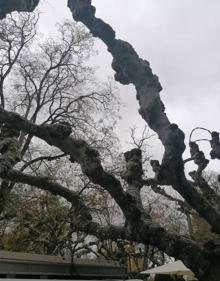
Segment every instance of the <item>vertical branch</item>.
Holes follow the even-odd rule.
[[[148,219],[150,219],[150,217],[146,212],[143,207],[142,201],[140,193],[141,189],[143,186],[143,182],[142,177],[143,173],[142,166],[142,154],[140,149],[136,148],[129,151],[128,151],[124,154],[126,162],[126,169],[123,174],[122,172],[122,177],[128,184],[127,188],[127,192],[134,198],[138,207],[141,211],[143,218]]]

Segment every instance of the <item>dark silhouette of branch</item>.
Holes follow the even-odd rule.
[[[5,18],[7,14],[13,12],[13,11],[26,12],[30,12],[34,10],[39,3],[39,0],[24,0],[20,1],[6,0],[1,0],[0,3],[0,19]]]
[[[52,181],[46,177],[34,176],[22,173],[22,172],[15,170],[10,170],[10,172],[1,172],[0,174],[1,178],[12,181],[13,182],[27,184],[33,186],[34,186],[43,190],[50,191],[52,194],[60,196],[64,198],[69,202],[71,203],[75,211],[76,212],[83,218],[89,220],[91,220],[91,216],[88,209],[83,203],[78,193],[73,191],[66,188],[60,184]]]

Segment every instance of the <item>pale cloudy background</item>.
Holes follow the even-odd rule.
[[[147,59],[150,63],[154,73],[158,75],[163,88],[161,96],[166,106],[166,112],[171,121],[178,124],[185,133],[187,140],[191,130],[195,127],[200,126],[213,130],[220,131],[219,117],[220,103],[219,95],[220,85],[220,0],[214,0],[127,0],[92,0],[92,4],[96,6],[97,11],[96,15],[110,24],[115,30],[118,38],[129,41],[141,57]],[[122,119],[118,126],[117,131],[122,141],[123,150],[127,148],[127,143],[130,127],[136,125],[141,131],[145,125],[137,112],[138,106],[135,96],[135,92],[132,86],[118,86],[120,96],[125,106],[121,110]],[[40,28],[41,32],[49,33],[53,32],[55,23],[71,16],[64,0],[41,0],[40,9],[42,13],[40,21]],[[113,75],[111,68],[111,57],[107,52],[105,46],[97,39],[96,46],[100,54],[91,62],[99,67],[98,74],[101,79],[106,79],[109,75]],[[156,158],[161,157],[162,149],[156,138],[151,145],[151,150]],[[220,164],[213,160],[209,167],[219,170]],[[207,133],[203,132],[194,137],[208,137]],[[208,147],[204,144],[200,144],[203,149]]]

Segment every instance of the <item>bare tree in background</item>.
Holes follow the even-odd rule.
[[[12,168],[18,160],[18,147],[16,143],[15,135],[4,136],[2,142],[2,156],[0,174],[3,179],[13,181],[20,182],[36,186],[40,188],[45,187],[56,194],[64,197],[73,203],[76,218],[75,225],[80,230],[99,237],[108,238],[121,238],[155,246],[167,254],[183,261],[195,274],[202,281],[218,281],[220,274],[220,244],[219,240],[220,228],[220,197],[208,183],[203,176],[203,170],[208,166],[208,161],[196,142],[191,140],[189,142],[191,158],[184,160],[182,156],[185,149],[184,134],[178,126],[170,121],[165,112],[165,108],[159,94],[162,89],[157,77],[153,74],[148,62],[140,58],[129,43],[115,38],[115,33],[112,28],[101,20],[95,17],[95,8],[91,4],[91,0],[69,0],[68,5],[75,20],[84,23],[95,37],[99,37],[107,46],[113,57],[112,66],[116,73],[114,78],[122,84],[133,84],[137,92],[137,97],[140,107],[139,112],[148,125],[158,136],[164,147],[164,155],[161,163],[156,160],[151,160],[151,164],[156,176],[152,179],[143,178],[142,161],[141,151],[137,149],[125,153],[127,171],[123,174],[123,178],[127,183],[128,190],[123,189],[120,179],[107,171],[103,168],[98,151],[93,149],[84,140],[74,138],[71,134],[71,125],[58,123],[54,125],[37,125],[15,113],[1,109],[1,123],[14,130],[19,130],[35,136],[56,147],[66,154],[70,155],[72,160],[80,164],[83,173],[95,184],[102,186],[114,199],[120,207],[126,219],[126,228],[114,225],[108,226],[102,226],[93,220],[86,205],[81,200],[79,195],[62,186],[56,182],[50,182],[45,177],[26,174]],[[144,211],[140,191],[145,184],[148,188],[169,185],[180,194],[188,205],[210,224],[212,231],[216,233],[218,238],[204,243],[199,243],[178,234],[171,233],[153,221],[152,217]],[[27,1],[18,1],[17,5],[12,1],[8,1],[13,3],[12,7],[1,5],[2,17],[11,10],[31,10],[37,5],[37,1],[27,6]],[[218,132],[210,132],[211,159],[220,159],[220,145]],[[184,164],[193,160],[198,169],[190,173],[191,181],[185,176]],[[7,146],[3,145],[7,139]]]
[[[111,162],[113,147],[117,147],[118,142],[112,131],[118,117],[119,102],[118,98],[112,99],[115,89],[114,85],[110,80],[101,85],[95,77],[93,69],[87,65],[87,61],[93,53],[93,41],[90,35],[84,28],[65,22],[57,26],[58,30],[57,38],[40,39],[38,44],[37,22],[39,16],[37,12],[32,14],[14,14],[0,22],[1,42],[0,50],[2,55],[1,72],[1,101],[2,107],[16,112],[34,124],[55,124],[68,122],[71,126],[75,137],[84,137],[94,148],[97,147],[102,153],[102,157]],[[2,180],[0,190],[1,228],[2,232],[1,239],[1,248],[8,249],[32,251],[38,248],[38,252],[54,254],[62,252],[68,246],[72,254],[82,252],[83,248],[79,242],[75,243],[71,238],[74,229],[67,230],[67,225],[71,224],[67,215],[64,223],[58,220],[54,210],[54,218],[48,213],[48,222],[41,222],[41,231],[37,227],[42,216],[36,212],[26,214],[26,209],[18,208],[18,218],[13,210],[13,201],[17,207],[23,202],[30,201],[28,192],[25,192],[26,188],[13,182]],[[2,134],[13,135],[18,139],[13,142],[14,149],[19,146],[20,152],[14,165],[21,171],[27,171],[32,174],[39,175],[46,175],[52,182],[59,177],[59,181],[74,189],[82,195],[84,189],[88,190],[91,184],[80,171],[77,164],[69,156],[41,143],[31,134],[12,132],[6,125],[2,130]],[[62,206],[63,202],[57,201],[52,210],[61,208],[63,212],[63,221],[65,216],[65,208],[69,209],[71,205]],[[9,225],[14,242],[9,237],[5,230]],[[17,197],[17,201],[10,200],[10,195],[13,188],[12,200]],[[61,244],[62,233],[65,233],[66,237]],[[40,192],[38,198],[39,202],[44,193]],[[56,235],[49,235],[52,233],[61,233]],[[2,148],[8,143],[7,139]],[[41,203],[34,200],[37,205]],[[33,190],[33,196],[37,192]],[[25,224],[22,218],[26,218]]]
[[[21,54],[27,52],[28,47],[32,41],[36,34],[36,26],[38,19],[38,14],[24,14],[19,17],[19,21],[14,17],[10,15],[8,21],[1,21],[0,34],[0,52],[1,56],[0,71],[0,91],[1,107],[5,109],[6,100],[9,93],[7,85],[6,87],[7,80],[14,68]],[[4,207],[5,201],[11,188],[9,182],[2,180],[0,188],[0,210],[2,211]],[[8,134],[6,129],[5,135]],[[14,165],[19,160],[17,159]]]
[[[19,17],[15,15],[11,16],[6,20],[1,22],[1,44],[0,49],[2,57],[0,84],[1,103],[3,108],[7,108],[20,114],[26,119],[35,124],[55,124],[59,122],[67,122],[72,126],[74,137],[83,137],[95,147],[102,149],[112,146],[116,139],[111,132],[115,124],[117,117],[118,103],[117,99],[112,100],[113,85],[110,81],[102,86],[98,85],[94,76],[93,69],[87,66],[85,62],[91,56],[93,43],[91,37],[84,29],[66,22],[58,26],[58,38],[54,39],[49,38],[38,45],[35,38],[37,34],[36,27],[38,18],[38,14],[23,14]],[[20,157],[23,164],[20,168],[23,171],[38,165],[38,169],[43,166],[42,163],[54,161],[65,156],[64,152],[55,156],[53,150],[51,153],[36,148],[36,141],[32,141],[34,136],[33,135],[22,132],[18,139],[21,152]],[[3,180],[1,188],[2,197],[1,210],[4,206],[5,198],[13,186]],[[109,124],[104,121],[108,118]]]

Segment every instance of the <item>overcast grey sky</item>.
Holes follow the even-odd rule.
[[[219,116],[220,102],[219,98],[220,86],[220,20],[220,0],[214,0],[128,0],[93,0],[92,4],[96,6],[97,16],[109,23],[115,29],[117,37],[130,42],[141,57],[146,59],[150,62],[153,72],[158,75],[163,88],[161,95],[166,107],[167,114],[171,121],[178,124],[188,137],[190,131],[198,125],[213,130],[220,131]],[[135,96],[135,92],[132,86],[119,86],[121,99],[126,106],[121,109],[122,120],[119,125],[118,130],[124,147],[129,134],[129,127],[135,125],[142,130],[144,124],[137,112],[138,106]],[[42,12],[41,23],[41,31],[51,32],[55,23],[66,18],[71,18],[71,14],[66,7],[66,1],[56,0],[42,0],[40,6]],[[97,40],[96,47],[99,51],[99,56],[95,58],[95,62],[100,68],[98,73],[101,79],[113,74],[110,66],[111,58],[103,44]],[[161,149],[156,140],[152,144],[153,153],[157,158],[161,153]],[[199,137],[208,137],[207,133],[202,133]],[[214,165],[218,168],[215,161],[210,167]]]

